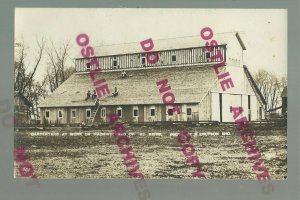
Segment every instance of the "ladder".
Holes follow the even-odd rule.
[[[95,117],[98,111],[101,106],[100,107],[100,102],[98,106],[94,111],[93,110],[91,117],[90,116],[89,120],[91,123],[92,125],[94,123]]]

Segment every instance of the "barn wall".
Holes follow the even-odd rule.
[[[69,109],[70,117],[70,123],[73,124],[80,123],[84,120],[83,119],[82,109],[76,108],[71,108]],[[75,112],[75,117],[71,117],[71,111],[74,110]]]
[[[202,102],[199,103],[199,121],[206,121],[213,120],[213,118],[217,118],[219,117],[215,115],[216,113],[212,117],[212,106],[219,106],[218,102],[216,102],[215,95],[218,95],[215,93],[214,97],[212,97],[213,95],[212,93],[208,93],[208,95],[206,95],[202,101]]]
[[[133,122],[137,120],[134,120],[133,113],[133,107],[131,106],[121,106],[122,110],[122,122]]]
[[[183,104],[181,107],[180,105],[181,113],[177,119],[180,121],[199,121],[199,104]],[[187,109],[191,109],[191,115],[188,115]]]
[[[56,117],[55,110],[56,112],[56,108],[44,108],[46,109],[41,109],[42,122],[46,123],[47,124],[55,124]],[[49,118],[46,118],[46,111],[49,111]]]
[[[111,113],[117,113],[116,108],[117,110],[117,106],[106,106],[106,115],[110,114]]]
[[[218,80],[216,87],[213,87],[212,90],[214,92],[218,92],[236,94],[240,94],[255,95],[255,94],[245,73],[243,68],[242,67],[226,66],[226,67],[225,71],[230,73],[230,77],[228,76],[227,78],[231,78],[234,85],[235,86],[231,88],[226,90],[227,91],[222,91],[221,85],[220,84]],[[216,78],[215,81],[217,79],[217,75],[216,74]]]
[[[101,106],[103,107],[100,107],[97,114],[98,116],[97,120],[100,122],[107,122],[107,113],[108,115],[107,111],[107,107],[105,106]],[[103,117],[102,115],[102,110],[105,110],[103,111],[104,113]]]
[[[145,117],[144,106],[143,105],[139,105],[138,107],[139,111],[138,122],[144,122],[144,115]]]
[[[145,115],[144,116],[144,121],[147,122],[148,120],[153,121],[155,121],[156,117],[157,116],[149,117],[149,113],[147,111],[147,106],[144,106],[143,111]]]
[[[172,114],[174,115],[168,115],[168,109],[173,109],[173,106],[169,105],[164,106],[166,107],[166,112],[164,114],[166,117],[166,121],[179,121],[180,119],[180,115],[179,115],[175,113]]]
[[[102,70],[123,69],[138,68],[142,67],[165,66],[172,65],[195,64],[203,63],[204,64],[208,64],[220,62],[220,60],[211,61],[210,57],[206,57],[206,51],[205,47],[193,47],[195,48],[179,49],[161,51],[157,52],[159,56],[159,61],[153,64],[146,61],[143,65],[141,61],[143,57],[146,58],[146,53],[140,53],[120,55],[109,56],[99,57],[97,59],[101,66]],[[79,59],[75,60],[75,65],[76,71],[88,71],[87,65],[91,60],[91,58],[86,58],[84,59]],[[221,45],[213,49],[212,54],[216,55],[217,48],[220,49],[225,55],[225,45]],[[172,55],[176,55],[176,59],[174,62],[172,59]],[[113,61],[117,61],[117,66],[113,66]],[[95,66],[91,66],[89,70],[95,69]]]
[[[183,121],[187,121],[188,120],[187,111],[187,107],[188,109],[187,104],[182,104],[181,108],[180,112],[181,110],[181,120]]]
[[[242,100],[241,106],[242,106],[244,111],[243,112],[243,116],[247,117],[248,121],[250,119],[249,116],[248,101],[248,96],[250,95],[242,95],[242,99],[241,102]],[[251,105],[250,108],[252,113],[252,110],[255,110],[255,107],[254,109]],[[252,115],[251,118],[252,120]],[[251,103],[251,100],[250,101]]]
[[[231,112],[231,108],[234,107],[240,107],[242,104],[242,95],[241,95],[223,94],[222,100],[223,105],[222,106],[222,116],[223,122],[232,122],[234,121],[233,117],[233,113]]]
[[[212,108],[211,112],[211,116],[213,117],[211,117],[212,121],[220,121],[220,108],[219,97],[219,93],[213,92],[211,94],[211,110]]]
[[[257,120],[259,120],[259,104],[256,97],[255,96],[251,96],[251,101],[250,99],[251,105],[251,119],[252,121]]]
[[[231,66],[242,67],[243,63],[243,52],[242,48],[240,44],[236,38],[232,39],[227,45],[226,58],[227,56],[226,60],[229,66]]]
[[[250,119],[249,116],[249,112],[248,105],[249,95],[233,94],[229,94],[223,93],[222,96],[222,122],[234,122],[233,115],[231,111],[231,107],[243,107],[243,112],[242,116],[247,117],[248,120],[252,121],[259,120],[259,109],[260,105],[259,104],[256,96],[254,95],[250,95]],[[212,93],[212,120],[215,120],[220,121],[220,100],[219,93]]]
[[[248,98],[249,94],[251,96],[250,103],[251,114],[250,116],[251,120],[259,120],[259,107],[261,106],[252,88],[248,79],[247,78],[243,68],[241,67],[227,66],[225,71],[230,73],[230,77],[233,81],[234,87],[226,90],[227,91],[222,91],[219,81],[217,83],[212,89],[212,93],[223,93],[223,99],[222,111],[226,111],[225,118],[223,116],[223,120],[230,121],[228,110],[230,106],[234,106],[233,104],[243,107],[244,111],[243,115],[249,119]],[[219,108],[219,99],[218,94],[212,94],[212,120],[220,119],[220,114],[213,109]],[[240,95],[241,103],[236,103],[236,95]],[[264,112],[263,114],[263,120],[264,118]]]
[[[157,114],[158,116],[157,121],[163,121],[163,118],[162,113],[165,112],[165,106],[157,106]],[[165,118],[164,119],[165,121]]]
[[[91,109],[91,113],[92,113],[94,108],[92,107],[79,107],[81,108],[75,107],[66,107],[64,108],[42,108],[40,109],[41,123],[44,124],[45,124],[45,119],[47,124],[76,124],[84,122],[84,123],[88,123],[89,121],[86,116],[86,109]],[[76,111],[75,112],[75,117],[74,119],[71,115],[72,110]],[[62,112],[62,118],[58,118],[60,109]],[[49,118],[46,118],[46,111],[49,111]]]
[[[199,108],[198,104],[187,104],[187,109],[190,108],[191,108],[192,112],[192,115],[191,116],[187,116],[187,121],[199,121]],[[185,112],[187,112],[186,109]]]
[[[55,112],[56,116],[56,121],[57,119],[56,123],[59,124],[64,124],[68,123],[67,121],[68,109],[66,108],[58,108],[60,109],[56,109],[56,114]],[[60,119],[59,114],[59,110],[62,114],[62,116]]]
[[[145,122],[160,121],[162,120],[162,106],[160,105],[145,105],[144,108],[144,120]],[[153,108],[155,109],[155,116],[151,116],[150,109]]]

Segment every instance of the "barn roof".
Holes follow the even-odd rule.
[[[127,78],[121,78],[121,71],[116,71],[104,72],[97,74],[96,80],[105,78],[112,93],[116,86],[119,94],[115,97],[108,96],[102,97],[100,101],[102,105],[126,105],[149,104],[162,104],[162,98],[156,85],[156,81],[167,78],[171,87],[176,99],[176,103],[195,103],[200,102],[201,98],[207,93],[210,88],[212,83],[211,80],[215,80],[216,76],[211,66],[193,66],[140,69],[127,71]],[[85,101],[86,94],[88,90],[92,91],[95,89],[88,73],[75,73],[54,91],[51,95],[47,97],[45,101],[40,103],[39,107],[57,107],[80,106],[91,106],[96,102],[92,100]]]
[[[153,39],[154,46],[153,51],[173,50],[178,49],[191,48],[205,46],[205,42],[199,35],[193,36],[182,37],[163,39]],[[108,45],[97,46],[93,46],[95,52],[95,56],[107,56],[127,54],[141,53],[145,53],[144,52],[140,45],[140,41],[128,43]],[[214,34],[213,39],[217,41],[219,45],[227,44],[233,39],[237,39],[241,46],[243,50],[247,50],[238,32],[227,32],[225,33],[218,33]],[[78,53],[77,58],[80,59],[83,57]]]

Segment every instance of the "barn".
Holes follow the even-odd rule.
[[[90,58],[75,58],[75,66],[76,72],[50,95],[39,105],[43,124],[63,124],[98,123],[106,122],[106,115],[111,112],[117,113],[123,122],[134,123],[161,121],[210,121],[229,122],[233,121],[231,106],[242,106],[249,120],[259,120],[264,118],[265,101],[256,84],[247,66],[243,65],[243,53],[246,48],[238,32],[214,34],[214,37],[220,45],[212,47],[212,52],[207,52],[204,41],[198,36],[154,40],[154,52],[158,53],[159,59],[156,64],[147,63],[146,54],[142,49],[139,42],[97,47],[95,49],[97,59],[101,65],[102,72],[96,75],[96,79],[105,78],[112,94],[101,97],[99,106],[95,106],[96,98],[91,98],[95,89],[88,73],[95,66],[89,66]],[[221,50],[226,66],[222,69],[229,72],[234,83],[234,87],[229,90],[222,91],[213,67],[222,61],[211,59],[212,53]],[[176,98],[176,104],[181,109],[181,114],[174,114],[171,105],[164,105],[156,82],[163,79],[168,79],[169,83]],[[88,90],[92,95],[87,97]]]

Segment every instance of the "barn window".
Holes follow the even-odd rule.
[[[176,62],[176,55],[172,55],[172,62]]]
[[[210,52],[206,52],[205,57],[206,57],[206,61],[209,61],[211,57],[211,56]]]
[[[116,56],[113,56],[113,69],[116,69],[118,65],[117,58]]]
[[[150,116],[155,116],[155,108],[151,108],[150,111]]]
[[[187,108],[187,115],[192,115],[192,109],[191,108]]]
[[[173,110],[174,109],[170,108],[168,110],[168,115],[171,116],[173,115]]]
[[[86,63],[87,69],[87,71],[90,71],[90,63]]]
[[[144,64],[145,64],[146,60],[146,58],[144,57],[141,58],[141,63]]]
[[[120,108],[117,108],[117,115],[120,117],[122,117],[122,108],[118,107]]]
[[[72,118],[76,118],[76,110],[71,110],[71,116]]]
[[[106,117],[106,108],[102,108],[101,111],[101,117]]]
[[[91,109],[86,109],[86,118],[90,118],[91,116]]]
[[[146,59],[145,54],[142,54],[140,60],[141,64],[144,65],[145,65],[146,61]]]
[[[133,109],[133,117],[138,117],[139,113],[138,107],[136,106],[134,106]]]
[[[116,67],[117,67],[117,60],[114,60],[113,62],[113,66]]]
[[[63,117],[63,114],[61,110],[59,110],[58,113],[58,117],[61,118]]]
[[[50,115],[50,111],[45,111],[45,117],[48,118],[49,118]]]

